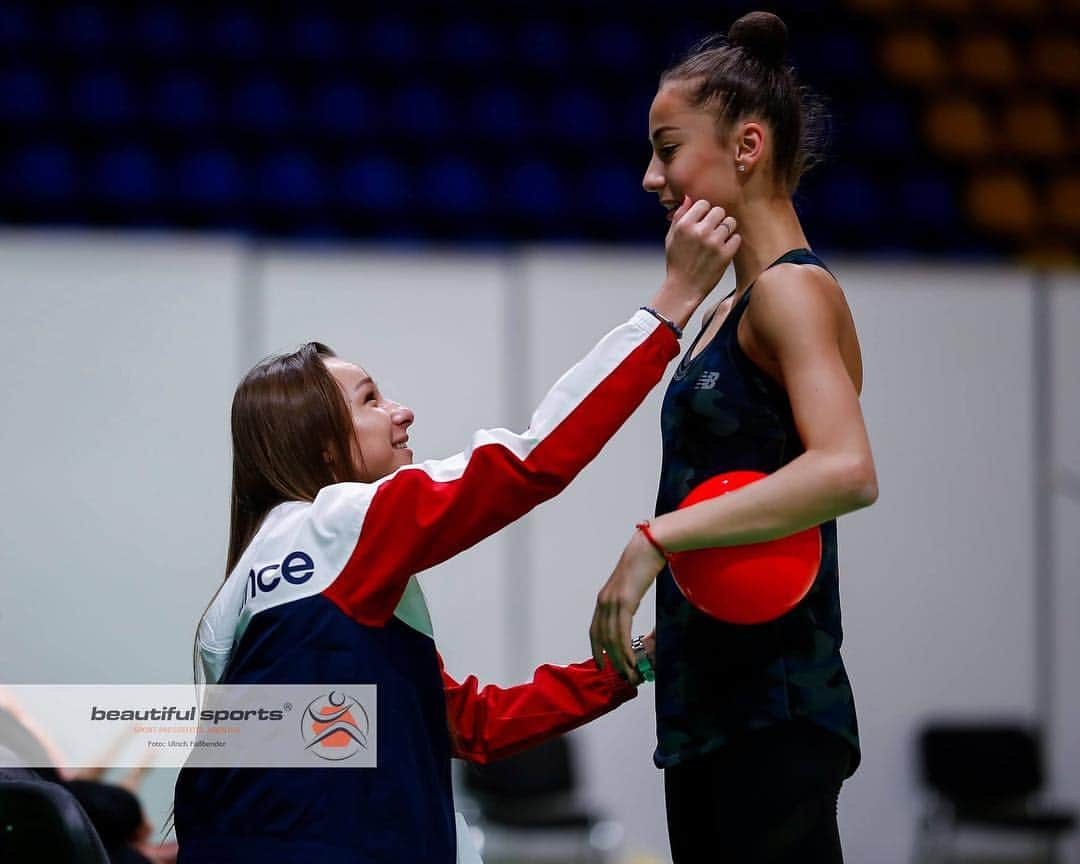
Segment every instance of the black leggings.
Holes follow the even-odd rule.
[[[713,752],[665,770],[665,792],[669,836],[674,864],[722,864],[727,861],[745,864],[840,864],[843,860],[837,824],[837,798],[852,757],[847,744],[837,736],[807,722],[795,721],[746,735]]]

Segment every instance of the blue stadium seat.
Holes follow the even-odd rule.
[[[460,215],[474,214],[490,206],[489,197],[482,175],[466,160],[454,157],[448,157],[427,166],[423,173],[423,193],[426,201],[430,202],[431,207],[445,214]]]
[[[206,79],[193,72],[175,72],[168,75],[158,83],[153,92],[151,103],[151,109],[158,123],[168,128],[178,128],[191,129],[204,127],[214,119],[213,91]]]
[[[257,56],[264,49],[264,35],[259,19],[246,9],[233,8],[220,12],[210,24],[210,37],[215,49],[225,56],[249,58]]]
[[[7,122],[22,122],[39,119],[47,115],[50,109],[49,89],[46,81],[40,73],[31,69],[13,69],[0,72],[0,118]]]
[[[62,146],[51,144],[42,144],[29,147],[15,153],[11,161],[9,184],[15,194],[24,200],[61,201],[70,199],[76,194],[77,180],[76,166],[71,152]]]
[[[290,40],[293,50],[301,57],[317,60],[329,60],[341,55],[343,48],[343,33],[341,24],[330,16],[320,12],[298,13],[291,23],[290,32]]]
[[[385,17],[376,19],[364,28],[364,41],[366,45],[366,54],[378,59],[401,63],[409,63],[418,58],[420,51],[420,41],[418,35],[406,18]]]
[[[875,59],[870,55],[866,38],[840,29],[831,29],[810,40],[802,40],[802,44],[793,49],[795,64],[801,79],[812,87],[825,89],[834,84],[858,81],[874,73],[877,64]]]
[[[466,66],[484,66],[492,64],[499,55],[498,37],[489,28],[477,21],[471,20],[460,20],[449,23],[441,33],[440,42],[440,54],[451,62]]]
[[[901,179],[898,200],[900,205],[898,214],[905,224],[916,226],[923,231],[929,229],[946,232],[963,221],[958,212],[956,192],[951,182],[942,174],[932,171],[923,171],[909,174]]]
[[[514,139],[526,134],[530,127],[528,119],[529,115],[521,92],[505,85],[497,85],[477,90],[473,96],[469,112],[469,124],[474,135],[479,138],[485,138],[491,136]]]
[[[433,86],[421,83],[404,86],[392,95],[390,114],[392,125],[403,133],[416,136],[445,134],[451,121],[449,106],[442,91]]]
[[[271,131],[287,127],[294,118],[289,95],[281,82],[267,78],[263,78],[245,82],[238,85],[232,95],[232,117],[240,127],[260,131]]]
[[[137,11],[134,23],[134,33],[141,48],[152,56],[175,56],[181,53],[188,47],[190,35],[187,20],[178,8],[168,5],[153,5],[141,8]]]
[[[83,53],[100,53],[108,47],[110,41],[109,22],[101,8],[102,4],[80,3],[61,6],[56,10],[54,20],[57,42],[65,49]]]
[[[104,152],[99,158],[94,176],[94,196],[105,201],[130,205],[143,205],[153,202],[160,194],[161,175],[157,158],[146,148],[135,146],[124,146]]]
[[[128,81],[118,73],[113,71],[92,71],[75,80],[72,93],[72,111],[77,118],[96,125],[121,125],[131,121],[134,110],[133,96]]]
[[[870,175],[850,168],[838,168],[822,180],[820,187],[820,202],[823,206],[823,219],[849,230],[855,228],[871,233],[881,224],[885,209],[884,197],[881,190]]]
[[[623,223],[632,221],[651,209],[655,214],[658,236],[666,234],[666,225],[663,221],[664,212],[655,201],[655,196],[649,196],[642,190],[638,174],[627,167],[604,165],[588,171],[584,182],[585,194],[583,201],[591,211],[617,223]]]
[[[717,28],[704,26],[699,23],[695,24],[677,22],[659,38],[664,38],[664,47],[659,55],[672,62],[683,57],[689,50],[693,46]]]
[[[606,105],[593,93],[578,86],[556,91],[553,96],[550,113],[551,132],[556,139],[565,142],[569,147],[581,141],[592,142],[603,138],[608,132],[609,117]]]
[[[338,82],[322,85],[311,95],[310,118],[312,127],[318,131],[334,135],[349,136],[358,135],[368,129],[375,113],[371,105],[370,95],[359,86],[346,82]]]
[[[411,199],[411,186],[408,172],[399,162],[384,156],[369,156],[350,161],[340,170],[335,186],[340,202],[354,209],[376,212],[399,212],[407,206]]]
[[[624,141],[639,149],[633,152],[640,160],[640,166],[643,173],[651,153],[651,145],[648,135],[649,131],[648,116],[655,90],[651,89],[638,90],[628,96],[609,103],[613,122],[612,131]]]
[[[212,148],[196,151],[187,155],[180,160],[176,172],[176,194],[180,199],[199,205],[222,207],[235,206],[245,197],[245,183],[239,162],[233,154],[223,149]]]
[[[583,52],[585,60],[595,65],[617,69],[626,69],[641,61],[644,50],[640,32],[631,27],[622,24],[610,23],[599,28],[592,33]]]
[[[514,166],[509,170],[504,187],[504,192],[508,197],[507,205],[513,210],[524,215],[538,217],[553,217],[569,207],[569,200],[563,187],[562,176],[548,163],[537,161],[529,161]]]
[[[320,172],[314,159],[305,153],[295,152],[275,153],[264,159],[258,170],[256,187],[262,200],[282,208],[307,208],[319,205],[323,199],[323,188]]]
[[[530,65],[546,69],[555,69],[569,64],[573,59],[570,55],[569,40],[564,30],[553,22],[541,20],[534,20],[523,23],[519,30],[516,42],[519,58]]]
[[[31,21],[24,4],[10,2],[0,3],[0,48],[13,49],[31,43],[33,32]]]
[[[861,149],[861,156],[868,157],[879,155],[904,158],[917,153],[919,146],[914,133],[908,108],[901,102],[884,98],[873,98],[867,100],[857,112],[849,133],[853,143]]]

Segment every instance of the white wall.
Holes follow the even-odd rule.
[[[228,485],[228,402],[235,382],[236,292],[242,257],[236,244],[201,240],[17,233],[0,235],[0,330],[5,362],[0,381],[0,475],[3,479],[0,530],[0,649],[5,683],[168,683],[189,681],[195,623],[223,575]],[[159,772],[147,786],[156,819],[164,815],[171,790],[170,772]]]
[[[1030,719],[1034,713],[1034,576],[1031,566],[1031,347],[1030,298],[1023,274],[997,268],[982,270],[838,265],[855,316],[865,359],[863,406],[879,475],[880,497],[875,506],[839,520],[841,587],[846,636],[844,648],[859,714],[865,762],[841,795],[841,824],[847,851],[853,861],[906,861],[919,799],[913,767],[913,736],[919,724],[932,717],[990,714]]]
[[[1051,732],[1053,747],[1050,782],[1052,798],[1080,807],[1080,674],[1076,665],[1080,656],[1080,397],[1080,290],[1080,276],[1059,276],[1050,281],[1053,422],[1052,427],[1053,449],[1051,481],[1055,489],[1053,509],[1054,634],[1056,638],[1054,651]],[[1078,831],[1069,847],[1070,861],[1080,861],[1080,835]]]
[[[370,369],[385,391],[417,411],[412,436],[418,458],[453,453],[482,425],[525,426],[532,405],[563,370],[649,296],[663,274],[660,252],[529,250],[500,258],[433,253],[256,251],[223,241],[11,234],[0,235],[0,333],[8,350],[8,373],[0,379],[0,470],[6,482],[0,521],[0,642],[9,681],[184,681],[188,673],[192,627],[221,575],[228,485],[227,402],[240,372],[260,356],[316,337]],[[873,508],[841,519],[839,530],[847,657],[862,726],[864,764],[841,796],[841,822],[848,859],[886,863],[906,861],[917,802],[910,747],[917,723],[940,714],[993,711],[1029,718],[1035,712],[1030,277],[1020,271],[835,263],[859,326],[866,371],[863,404],[878,467],[882,498]],[[659,389],[568,491],[510,530],[422,578],[449,670],[500,683],[523,680],[537,663],[588,657],[587,629],[593,602],[635,520],[652,509],[659,464]],[[627,827],[627,850],[667,859],[661,778],[650,762],[654,739],[651,691],[575,735],[585,768],[588,798]],[[1069,666],[1077,651],[1077,504],[1058,496],[1058,645],[1053,777],[1057,793],[1078,802],[1080,692]],[[1058,460],[1078,471],[1075,384],[1080,298],[1074,279],[1054,296]],[[168,806],[170,772],[158,772],[146,789],[152,817],[159,822]],[[646,633],[654,612],[650,596],[634,628]]]

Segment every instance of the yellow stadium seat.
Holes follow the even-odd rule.
[[[1044,15],[1047,11],[1047,3],[1043,0],[990,0],[986,4],[994,12],[1016,19],[1036,19]]]
[[[983,33],[962,38],[955,47],[955,67],[962,78],[971,83],[985,87],[1004,88],[1017,84],[1020,78],[1020,67],[1012,44],[1004,36],[994,33]]]
[[[946,96],[935,100],[929,107],[924,119],[925,136],[933,151],[948,157],[972,160],[978,160],[994,154],[997,149],[994,133],[986,113],[976,100],[961,96]]]
[[[1060,176],[1050,182],[1047,192],[1048,221],[1056,228],[1080,241],[1080,174],[1074,173]]]
[[[1080,87],[1080,41],[1073,35],[1063,34],[1044,34],[1034,39],[1029,52],[1032,75],[1038,81],[1045,84],[1076,89]]]
[[[1038,215],[1036,197],[1030,183],[1023,175],[1013,172],[997,172],[974,177],[969,184],[967,198],[968,208],[974,223],[983,230],[1016,239],[1029,238],[1033,236],[1038,226]]]
[[[1065,121],[1052,103],[1045,99],[1019,101],[1007,107],[1002,116],[1003,145],[1008,152],[1025,157],[1055,159],[1065,156],[1070,149]]]
[[[948,71],[942,48],[929,32],[922,30],[893,31],[885,37],[881,49],[882,62],[889,75],[895,80],[904,84],[932,87],[940,86],[946,76]]]
[[[1064,267],[1076,267],[1080,260],[1080,255],[1075,246],[1066,241],[1044,240],[1033,240],[1026,244],[1019,254],[1020,261],[1027,266],[1059,268]]]
[[[940,16],[959,17],[964,17],[971,12],[974,6],[974,0],[916,0],[908,6],[914,5],[916,10]]]
[[[903,0],[848,0],[847,6],[855,11],[872,15],[886,15],[892,13],[901,11],[906,4]]]

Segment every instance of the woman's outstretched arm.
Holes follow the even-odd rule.
[[[530,683],[504,688],[489,685],[481,688],[473,675],[458,683],[442,669],[453,757],[484,763],[509,756],[580,726],[612,710],[635,696],[636,688],[609,668],[599,671],[592,661],[565,666],[543,665],[536,670]]]
[[[313,516],[327,525],[327,535],[344,538],[335,553],[342,557],[340,566],[327,568],[338,575],[321,592],[359,622],[379,626],[389,618],[401,597],[409,576],[438,564],[487,537],[561,491],[593,459],[656,384],[679,349],[673,330],[647,311],[640,311],[607,335],[545,395],[523,434],[497,428],[476,433],[468,450],[453,457],[404,467],[375,484],[340,484],[324,489],[315,500]],[[681,327],[719,280],[740,242],[722,208],[685,204],[669,231],[667,242],[668,275],[650,305]]]

